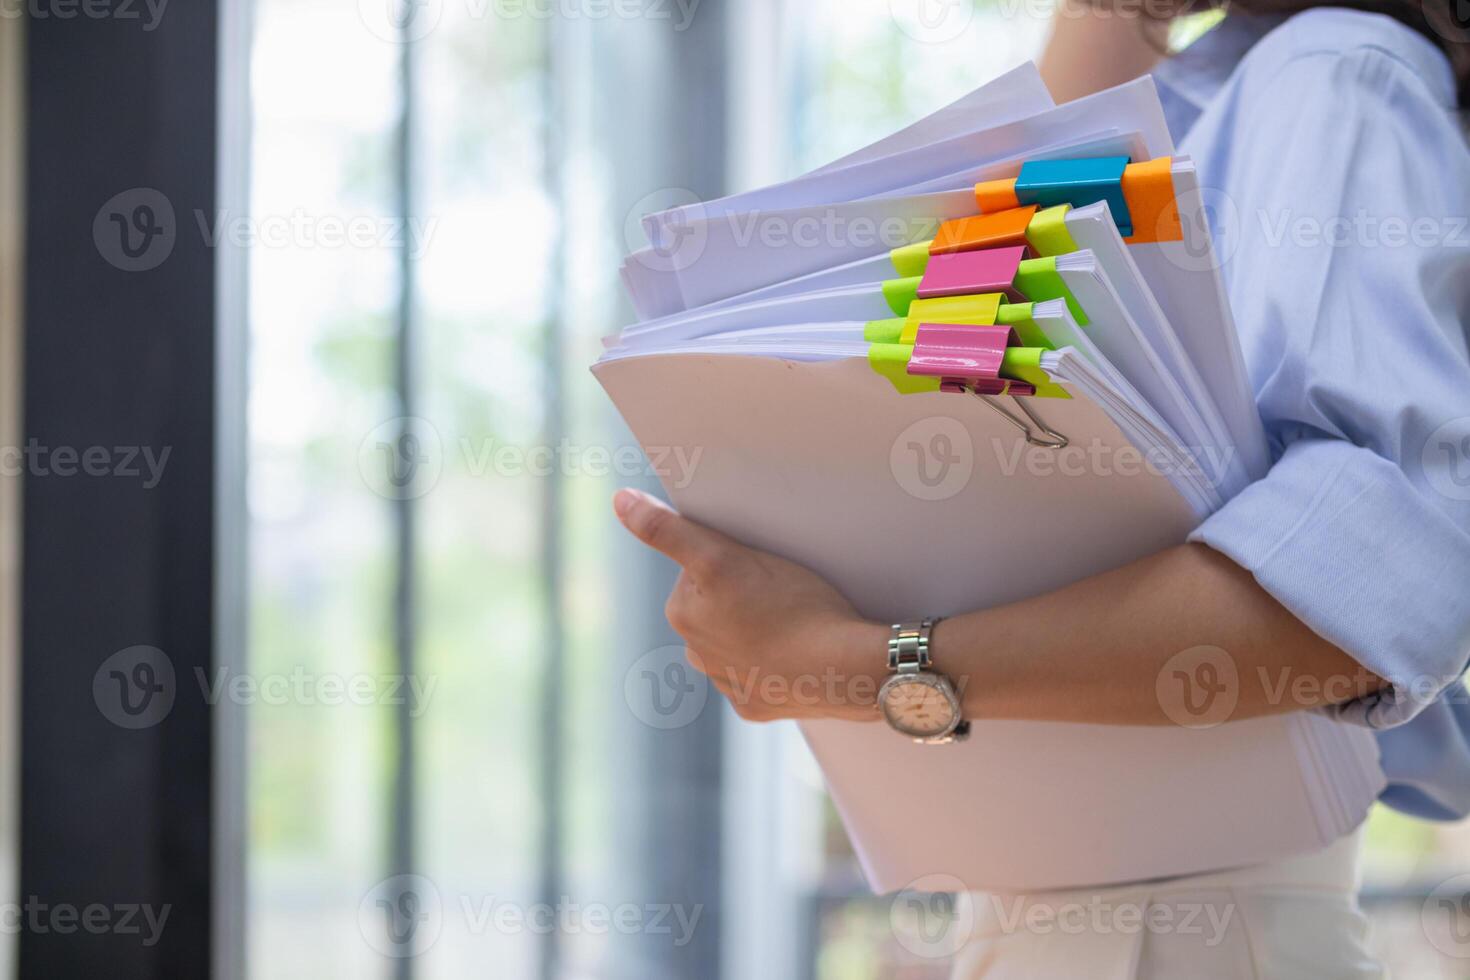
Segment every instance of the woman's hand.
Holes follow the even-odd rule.
[[[876,695],[882,680],[888,627],[864,620],[830,584],[800,565],[746,546],[677,514],[661,502],[638,491],[623,488],[614,497],[615,514],[637,538],[678,562],[683,569],[665,608],[670,625],[685,639],[690,659],[732,703],[740,717],[750,720],[837,718],[877,721]]]
[[[961,690],[966,718],[1140,725],[1197,723],[1193,712],[1180,713],[1176,677],[1205,661],[1226,684],[1220,721],[1312,708],[1363,696],[1387,684],[1301,622],[1230,559],[1200,543],[1181,545],[1029,599],[946,618],[934,631],[934,666]],[[887,626],[864,620],[838,592],[811,571],[691,522],[644,494],[622,490],[613,501],[620,520],[641,540],[678,561],[684,569],[666,608],[670,623],[686,640],[690,658],[747,719],[810,718],[879,719],[875,695],[886,673]]]

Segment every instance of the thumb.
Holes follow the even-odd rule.
[[[636,538],[686,567],[710,555],[720,544],[722,536],[681,516],[666,504],[638,490],[623,488],[614,495],[613,505],[617,517]]]

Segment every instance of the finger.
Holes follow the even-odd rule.
[[[614,496],[614,510],[619,519],[635,537],[686,567],[709,558],[729,541],[724,536],[683,517],[666,504],[640,491],[623,487]]]

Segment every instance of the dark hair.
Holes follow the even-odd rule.
[[[1436,44],[1447,56],[1456,81],[1459,105],[1470,106],[1470,18],[1457,15],[1457,10],[1465,7],[1464,0],[1193,0],[1192,0],[1181,0],[1179,7],[1165,17],[1217,8],[1248,14],[1286,16],[1317,7],[1331,6],[1387,15],[1417,31]],[[1108,7],[1114,0],[1089,0],[1099,6]],[[1153,5],[1143,4],[1146,11]]]

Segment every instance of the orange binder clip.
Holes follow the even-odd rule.
[[[1030,247],[1025,232],[1039,209],[1034,205],[1024,207],[1014,207],[1008,210],[945,221],[940,225],[929,251],[933,255],[1017,245]]]
[[[1121,182],[1122,190],[1132,217],[1133,234],[1124,240],[1130,244],[1181,240],[1183,235],[1175,191],[1171,175],[1172,157],[1161,157],[1148,161],[1131,164],[1125,168]]]

